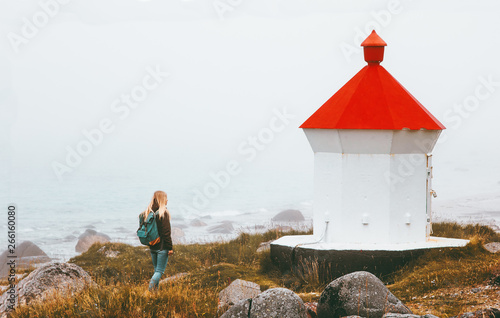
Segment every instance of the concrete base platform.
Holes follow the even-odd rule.
[[[285,236],[271,243],[271,258],[279,267],[282,272],[291,271],[307,280],[314,279],[325,283],[343,275],[356,271],[368,271],[380,277],[388,274],[418,257],[428,250],[437,248],[462,247],[467,244],[469,240],[432,237],[426,242],[398,244],[357,244],[335,243],[317,243],[315,237],[311,235],[301,236]]]

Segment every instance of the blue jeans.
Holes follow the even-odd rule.
[[[165,270],[168,260],[168,251],[166,250],[150,250],[151,255],[154,268],[154,273],[150,281],[149,285],[149,289],[150,291],[159,289],[158,288],[160,279]]]

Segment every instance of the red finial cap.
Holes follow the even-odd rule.
[[[387,43],[379,37],[377,33],[373,29],[372,33],[360,44],[364,47],[364,55],[365,61],[372,65],[377,65],[383,60],[384,50],[384,46],[387,46]]]

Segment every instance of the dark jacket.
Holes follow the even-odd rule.
[[[165,217],[161,218],[158,213],[156,217],[157,226],[160,238],[160,243],[155,244],[154,246],[150,246],[151,251],[152,250],[173,250],[173,246],[171,236],[171,227],[170,222],[167,216],[165,214]]]

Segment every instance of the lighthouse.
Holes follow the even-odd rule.
[[[382,66],[385,43],[374,30],[363,43],[366,66],[362,69],[301,125],[314,152],[314,235],[318,237],[324,234],[325,242],[358,243],[383,243],[394,244],[427,241],[430,233],[430,211],[432,167],[430,155],[444,126]]]
[[[370,269],[370,262],[375,269],[390,269],[391,265],[403,262],[425,249],[439,247],[464,246],[468,241],[431,237],[431,200],[435,193],[432,189],[432,151],[442,131],[445,127],[381,65],[387,44],[374,30],[361,44],[367,64],[307,119],[301,126],[314,153],[313,235],[282,237],[271,245],[271,257],[282,265],[295,266],[294,262],[317,259],[328,263],[329,268],[341,268],[335,263],[340,258],[348,259],[358,269]],[[372,259],[365,264],[363,258]],[[343,267],[343,271],[350,271]]]

